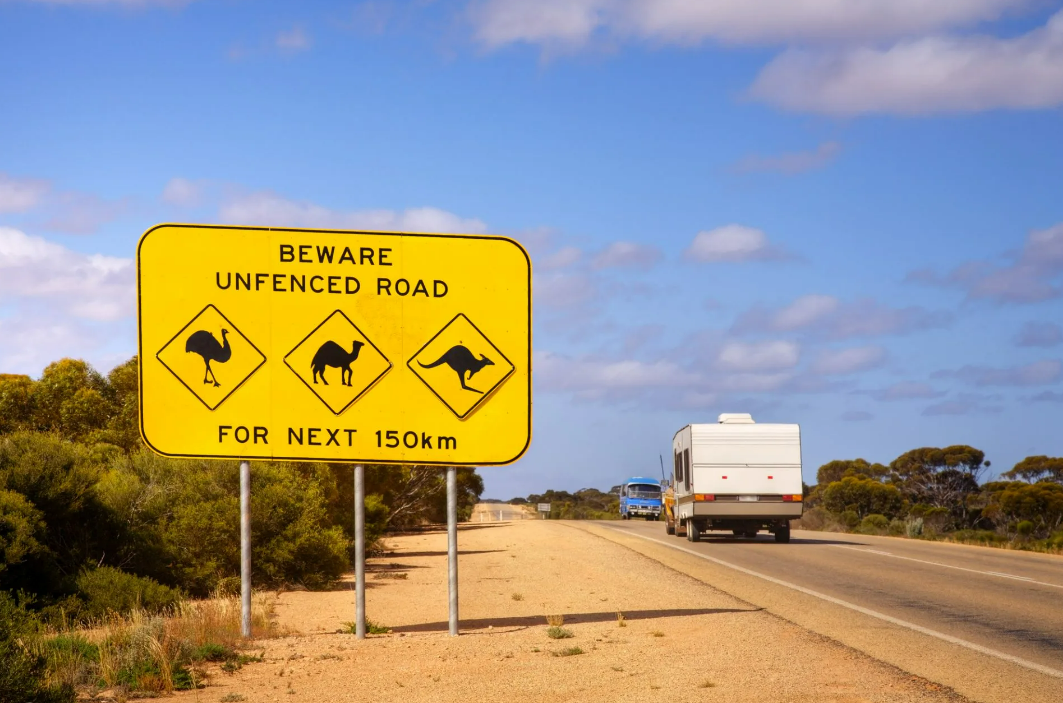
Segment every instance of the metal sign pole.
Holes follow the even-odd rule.
[[[354,513],[356,594],[356,639],[365,639],[366,635],[365,602],[365,540],[364,529],[365,517],[364,484],[364,466],[359,464],[354,466]]]
[[[241,561],[241,633],[244,638],[251,638],[251,535],[250,512],[250,463],[244,460],[240,465],[240,509]]]
[[[458,636],[458,564],[457,541],[457,494],[456,467],[452,466],[447,468],[447,510],[448,556],[449,632],[450,636]]]

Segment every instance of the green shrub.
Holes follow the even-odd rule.
[[[960,530],[950,534],[950,539],[961,542],[975,542],[985,544],[999,544],[1009,541],[1007,537],[991,530]]]
[[[823,506],[832,512],[841,513],[852,511],[857,515],[856,525],[862,517],[873,514],[895,516],[902,510],[904,503],[903,495],[896,486],[882,483],[877,480],[855,476],[846,476],[827,485],[821,491]]]
[[[922,536],[923,532],[923,517],[909,517],[905,522],[905,533],[908,538],[916,538]]]
[[[854,531],[861,534],[867,534],[872,535],[883,534],[887,529],[890,523],[889,519],[882,515],[878,514],[873,514],[865,517]]]
[[[0,591],[0,701],[6,702],[59,703],[72,703],[75,699],[74,688],[69,685],[49,685],[45,682],[46,658],[31,649],[31,645],[38,636],[39,625],[35,617],[6,593]]]
[[[858,514],[855,510],[844,510],[839,516],[841,521],[847,529],[853,530],[860,522],[860,518]]]
[[[1018,535],[1025,538],[1030,536],[1034,532],[1035,526],[1033,522],[1028,520],[1022,520],[1016,526],[1016,531]]]
[[[574,636],[572,632],[559,626],[553,626],[548,628],[547,632],[547,636],[552,639],[560,639],[571,638]]]
[[[101,617],[109,613],[125,613],[135,608],[142,608],[150,612],[156,613],[176,605],[183,599],[180,591],[160,584],[152,579],[133,575],[109,566],[104,566],[96,569],[83,571],[77,581],[79,592],[86,602],[85,615],[92,617]]]
[[[901,536],[906,534],[906,522],[898,518],[894,518],[888,525],[888,533],[893,536]]]
[[[237,654],[232,648],[222,645],[214,643],[206,643],[193,650],[190,658],[194,661],[220,662],[237,658]]]

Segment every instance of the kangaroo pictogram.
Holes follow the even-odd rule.
[[[486,366],[494,365],[493,361],[481,354],[478,360],[469,349],[462,345],[454,345],[436,361],[426,365],[418,361],[419,365],[423,368],[433,368],[445,363],[458,374],[462,389],[482,394],[483,392],[466,385],[466,373],[470,381],[472,376]]]
[[[341,368],[341,385],[351,386],[353,374],[350,366],[358,357],[360,350],[364,343],[357,341],[352,341],[352,350],[348,353],[338,344],[332,341],[327,341],[319,349],[314,356],[311,363],[313,375],[313,381],[316,385],[319,375],[324,385],[329,385],[324,374],[327,367]]]

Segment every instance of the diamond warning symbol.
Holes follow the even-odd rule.
[[[315,395],[335,414],[341,414],[372,387],[392,368],[392,364],[362,331],[341,310],[335,310],[284,357],[285,363]]]
[[[156,354],[157,359],[190,391],[210,410],[214,410],[251,377],[266,362],[266,357],[233,323],[212,304],[205,307]]]
[[[407,362],[409,368],[459,418],[464,419],[483,402],[514,372],[515,368],[506,356],[463,314],[458,314]]]

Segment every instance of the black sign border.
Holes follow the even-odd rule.
[[[493,235],[451,234],[416,232],[395,232],[364,230],[334,230],[314,228],[276,227],[175,223],[171,222],[154,225],[142,235],[137,245],[137,278],[138,358],[141,367],[145,361],[143,356],[142,293],[141,287],[143,276],[140,264],[142,249],[150,234],[161,229],[171,228],[244,231],[255,232],[293,232],[303,234],[364,235],[448,239],[464,239],[502,241],[515,245],[525,258],[527,269],[528,375],[527,386],[528,408],[525,445],[511,457],[505,460],[481,462],[429,461],[418,461],[419,466],[502,466],[516,462],[527,452],[533,437],[533,387],[532,383],[533,361],[532,355],[533,341],[532,313],[533,297],[532,262],[525,248],[510,237]],[[381,459],[285,456],[226,454],[213,455],[205,454],[186,454],[161,451],[152,444],[144,431],[143,382],[138,382],[139,406],[138,410],[140,435],[146,446],[159,455],[173,457],[237,460],[295,461],[324,461],[335,463],[405,465],[411,462]]]

